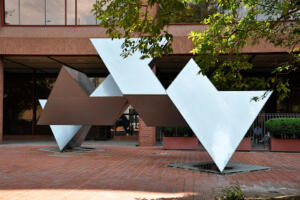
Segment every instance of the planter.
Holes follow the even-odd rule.
[[[243,138],[243,139],[239,145],[237,149],[239,151],[251,151],[251,138],[247,137],[248,138]]]
[[[163,148],[166,149],[179,149],[194,150],[201,149],[198,144],[198,139],[195,137],[164,137],[163,140]],[[242,142],[240,144],[237,149],[237,150],[242,151],[251,151],[251,138],[243,138]],[[202,149],[204,149],[203,147]]]
[[[4,135],[3,138],[5,140],[32,140],[52,140],[55,138],[51,135]]]
[[[194,150],[199,149],[198,143],[198,139],[195,137],[163,137],[163,148],[166,149],[179,149],[190,150]]]
[[[270,143],[270,151],[274,151],[289,152],[300,152],[300,139],[287,139],[271,138]]]
[[[114,140],[129,141],[137,141],[138,140],[138,136],[114,136]]]

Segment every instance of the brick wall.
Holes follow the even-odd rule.
[[[155,140],[156,128],[154,127],[147,126],[141,118],[139,118],[139,134],[138,138],[139,146],[154,146],[155,144]]]

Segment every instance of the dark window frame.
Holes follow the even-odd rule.
[[[98,27],[97,21],[96,19],[96,24],[87,24],[79,25],[77,24],[78,18],[78,14],[77,10],[78,8],[77,4],[77,0],[73,0],[75,1],[75,24],[67,24],[67,0],[63,0],[65,1],[65,7],[64,11],[65,19],[65,23],[62,25],[49,25],[45,24],[37,25],[33,25],[27,24],[29,25],[21,24],[6,24],[5,21],[5,0],[0,0],[1,8],[0,6],[1,22],[1,26],[19,27]],[[95,1],[96,3],[96,0]]]

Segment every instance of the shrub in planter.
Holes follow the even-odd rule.
[[[293,136],[298,138],[299,136],[300,138],[300,118],[275,118],[268,120],[266,123],[266,128],[271,132],[273,136],[278,137],[279,137],[283,134],[288,135],[286,136],[291,137]]]
[[[169,137],[175,137],[173,136],[180,137],[184,137],[188,136],[189,137],[193,136],[193,133],[189,127],[162,127],[161,130],[164,134],[164,136]]]
[[[161,130],[164,135],[165,136],[169,137],[173,135],[175,132],[176,131],[175,128],[171,127],[162,127]]]
[[[189,127],[178,127],[177,130],[178,134],[182,137],[189,137],[193,136],[193,133]]]

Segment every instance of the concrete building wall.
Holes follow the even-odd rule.
[[[140,146],[154,146],[156,141],[155,140],[156,133],[156,129],[155,127],[147,126],[144,121],[140,118],[139,121],[139,134],[138,141]]]
[[[90,42],[88,38],[103,38],[107,37],[104,28],[96,26],[68,27],[41,27],[9,26],[2,26],[0,29],[0,55],[97,55],[97,53]],[[205,25],[170,25],[167,30],[174,35],[173,54],[189,54],[193,47],[192,42],[187,36],[190,31],[195,30],[201,30],[205,29]],[[285,52],[285,49],[272,46],[272,45],[263,41],[258,45],[254,46],[250,46],[244,49],[243,52],[248,53]]]

